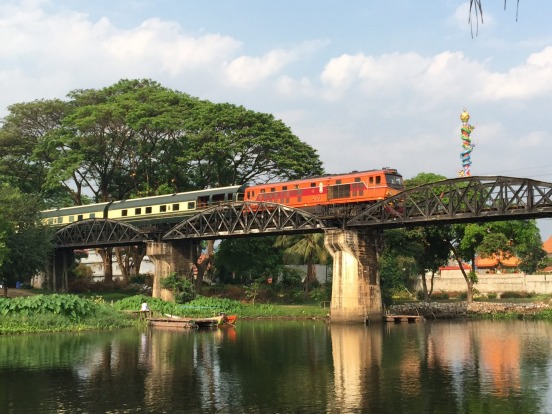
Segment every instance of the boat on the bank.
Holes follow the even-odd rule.
[[[222,326],[233,326],[237,319],[237,315],[226,315],[222,314],[214,317],[196,318],[176,317],[168,314],[166,317],[156,318],[148,318],[148,323],[150,327],[167,328],[212,328]]]

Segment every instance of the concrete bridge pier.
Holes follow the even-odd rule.
[[[188,275],[192,272],[193,266],[193,256],[196,242],[191,240],[179,240],[171,242],[157,242],[151,241],[147,243],[146,254],[153,262],[155,266],[153,281],[152,297],[162,299],[168,301],[174,301],[174,295],[172,291],[161,288],[161,280],[167,277],[174,272],[183,275]]]
[[[325,245],[333,258],[333,271],[332,294],[330,311],[331,321],[339,323],[355,323],[382,322],[382,305],[378,259],[382,245],[382,239],[381,232],[374,230],[365,230],[359,231],[353,230],[331,229],[325,231]]]
[[[55,249],[52,256],[48,261],[45,267],[43,287],[55,292],[61,291],[66,292],[68,291],[68,274],[70,268],[74,262],[74,254],[72,249],[62,248]]]

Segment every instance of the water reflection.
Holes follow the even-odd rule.
[[[313,321],[288,322],[244,321],[235,328],[208,331],[132,330],[78,334],[0,336],[0,413],[121,413],[125,412],[186,413],[242,412],[257,413],[320,412],[335,413],[552,413],[550,383],[552,377],[551,348],[552,325],[545,323],[521,322],[439,322],[435,323],[359,326],[328,325]]]

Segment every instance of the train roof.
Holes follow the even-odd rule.
[[[250,187],[267,186],[281,184],[296,183],[307,182],[315,180],[330,178],[338,178],[352,176],[360,174],[373,173],[378,173],[395,174],[400,175],[396,169],[391,168],[387,167],[382,167],[384,168],[377,169],[358,171],[355,170],[347,173],[327,174],[299,179],[286,181],[263,183],[265,184],[257,184],[249,186]]]
[[[99,203],[68,207],[51,209],[40,212],[40,215],[44,218],[54,217],[58,217],[61,213],[63,215],[67,215],[72,213],[77,214],[95,212],[102,211],[110,202],[105,202],[103,203]]]
[[[199,197],[201,197],[219,194],[236,193],[242,186],[240,185],[233,186],[219,187],[210,189],[200,190],[189,192],[185,192],[154,196],[148,197],[130,199],[114,201],[112,204],[114,208],[122,208],[133,207],[148,206],[154,204],[169,204],[179,202],[194,201]]]
[[[53,209],[46,210],[41,212],[41,216],[45,218],[52,217],[56,217],[60,215],[67,215],[72,213],[76,214],[103,211],[105,207],[111,204],[119,208],[134,207],[156,204],[167,204],[185,201],[195,201],[198,197],[237,192],[243,185],[236,185],[230,186],[185,192],[138,198],[99,203],[90,204]]]

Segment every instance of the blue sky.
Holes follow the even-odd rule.
[[[472,154],[472,175],[508,175],[552,182],[552,125],[550,113],[552,106],[552,3],[548,0],[521,0],[516,22],[516,0],[508,0],[506,11],[501,0],[484,2],[484,22],[473,37],[468,22],[468,1],[443,0],[435,2],[405,0],[385,1],[303,1],[117,0],[39,0],[17,1],[4,0],[0,5],[0,115],[5,115],[9,104],[45,98],[62,98],[73,89],[106,87],[123,78],[151,78],[172,89],[215,102],[228,102],[261,112],[271,113],[286,123],[298,137],[318,150],[327,172],[335,173],[392,166],[408,178],[425,171],[455,177],[461,168],[460,114],[465,107],[471,114],[470,123],[476,127],[471,137],[476,146]],[[539,220],[543,239],[552,236],[552,220]]]

